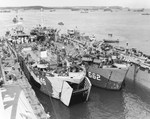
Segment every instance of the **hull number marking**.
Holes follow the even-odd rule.
[[[93,79],[98,80],[100,81],[101,79],[100,80],[101,76],[100,75],[92,72],[88,72],[88,77]]]

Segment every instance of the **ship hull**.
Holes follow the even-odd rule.
[[[129,68],[129,70],[126,77],[127,80],[132,83],[135,83],[144,87],[150,89],[150,70],[148,68],[144,68],[139,65],[135,64],[132,64]]]
[[[71,84],[68,85],[72,88],[73,88],[73,91],[71,95],[69,106],[79,103],[85,102],[88,101],[89,96],[91,89],[91,84],[89,82],[91,81],[87,78],[86,80],[86,78],[78,85],[74,84],[73,85]],[[57,82],[57,87],[54,87],[53,83],[49,80],[47,79],[49,78],[45,78],[45,86],[43,83],[40,88],[41,92],[42,92],[47,95],[56,99],[60,99],[61,101],[62,88],[63,82]],[[76,89],[78,86],[81,88],[77,90]],[[89,85],[87,86],[84,85]]]
[[[56,99],[60,99],[61,101],[61,94],[63,82],[54,80],[55,79],[50,79],[46,77],[42,77],[42,81],[38,80],[33,75],[34,73],[30,70],[29,69],[29,68],[24,61],[24,58],[23,57],[18,55],[18,60],[22,69],[22,70],[29,81],[30,82],[32,86],[36,86],[40,91],[47,95]],[[84,102],[88,100],[91,89],[91,85],[90,81],[86,76],[85,78],[79,85],[73,86],[69,84],[69,85],[73,90],[71,94],[69,105],[65,105],[68,106],[79,103]],[[81,87],[78,90],[74,90],[78,87]],[[57,84],[57,85],[54,84],[58,83]]]
[[[127,73],[128,69],[124,69],[112,68],[100,68],[96,65],[89,65],[87,69],[87,78],[88,76],[90,80],[92,84],[92,85],[98,87],[111,90],[119,90],[121,89],[125,78]]]

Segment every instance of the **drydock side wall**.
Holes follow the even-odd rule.
[[[35,78],[33,78],[28,70],[23,58],[23,57],[18,55],[18,60],[20,64],[21,68],[23,71],[29,82],[34,85],[38,88],[40,89],[41,87],[42,86],[33,79]]]
[[[21,119],[28,118],[37,119],[37,118],[34,113],[33,108],[32,110],[31,106],[26,98],[24,93],[22,89],[17,85],[13,85],[14,84],[10,85],[3,85],[3,87],[1,88],[3,104],[5,105],[4,108],[4,112],[5,110],[4,114],[6,114],[5,116],[1,116],[1,118],[6,119]]]
[[[9,115],[5,112],[4,107],[3,101],[2,98],[2,94],[0,90],[0,117],[5,119],[9,119],[8,116]]]
[[[126,80],[127,80],[132,83],[138,83],[138,84],[143,86],[147,88],[150,88],[150,73],[149,69],[143,68],[140,66],[136,64],[132,64],[129,68],[129,70],[126,76]]]
[[[25,70],[27,72],[23,73],[27,76],[25,77],[26,76],[22,75],[23,77],[17,80],[18,86],[19,84],[22,90],[23,88],[23,91],[26,97],[29,102],[29,103],[32,108],[34,112],[34,115],[35,113],[37,119],[47,119],[47,116],[42,105],[40,103],[35,94],[35,93],[31,87],[31,86],[28,81],[26,77],[30,77],[31,77],[32,80],[32,78],[29,72],[30,71],[28,71],[23,58],[21,57],[19,57],[19,56],[13,48],[9,45],[8,45],[11,51],[14,53],[20,64],[21,69]],[[35,82],[33,82],[37,84],[37,86],[41,86]]]

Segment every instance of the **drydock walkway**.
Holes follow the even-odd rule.
[[[13,60],[15,59],[8,59],[1,61],[1,57],[0,59],[0,75],[3,80],[4,80],[4,84],[0,88],[0,112],[0,117],[4,118],[5,119],[25,119],[23,118],[32,119],[48,119],[47,116],[46,112],[45,112],[43,107],[38,100],[32,88],[27,79],[21,70],[21,69],[18,62],[15,63]],[[15,77],[16,78],[11,78],[6,74],[10,74],[9,73],[14,75]],[[10,66],[10,67],[4,66],[7,64],[11,65]]]
[[[47,119],[46,114],[43,107],[38,100],[35,94],[35,93],[24,75],[20,75],[20,77],[18,77],[16,81],[11,80],[7,81],[5,81],[6,83],[0,88],[2,99],[2,100],[4,107],[4,111],[7,115],[6,114],[7,118],[5,119],[18,119],[25,118],[25,117],[30,119]]]

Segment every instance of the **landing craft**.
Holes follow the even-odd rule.
[[[22,61],[22,67],[26,68],[24,70],[24,71],[26,75],[30,75],[30,80],[37,83],[38,86],[42,92],[54,98],[59,99],[67,106],[72,105],[70,104],[78,103],[75,101],[84,102],[82,101],[87,101],[89,96],[91,85],[91,84],[87,77],[85,77],[85,69],[81,67],[79,69],[75,67],[67,67],[69,68],[67,69],[59,67],[58,67],[54,70],[49,70],[51,67],[52,66],[48,67],[48,64],[35,62],[31,65],[24,66],[27,65],[23,62],[23,58]],[[34,58],[38,59],[32,52],[34,51],[30,50],[25,52],[31,55],[33,61]],[[43,51],[41,52],[43,56],[41,57],[47,58],[46,53],[47,55],[46,51]],[[76,71],[74,71],[74,68],[75,68]],[[29,64],[32,62],[28,62]],[[25,50],[27,49],[22,49]],[[49,55],[48,57],[50,57]]]
[[[80,37],[80,33],[76,34],[73,32],[68,32],[69,36],[73,37],[72,38],[71,41],[75,43],[76,45],[73,46],[79,45],[77,46],[82,46],[84,47],[80,47],[80,51],[81,55],[82,59],[82,63],[84,64],[86,68],[87,76],[90,80],[93,85],[99,87],[112,90],[120,90],[122,86],[126,75],[128,71],[128,66],[124,61],[123,63],[120,57],[119,59],[119,53],[114,53],[114,49],[113,46],[108,43],[117,43],[120,41],[118,40],[110,39],[101,41],[97,41],[95,37],[96,36],[85,38],[87,37],[81,36]],[[82,43],[84,42],[85,39],[86,43],[87,44]],[[82,37],[84,37],[84,40],[83,39],[81,40]],[[83,55],[81,52],[84,52]],[[112,38],[112,35],[111,36]]]
[[[103,59],[91,58],[83,57],[82,60],[86,66],[87,74],[87,75],[89,78],[93,86],[95,86],[107,89],[114,90],[120,90],[122,87],[122,85],[128,70],[128,66],[126,64],[114,62],[114,63],[109,64],[105,63],[107,62],[105,58]]]
[[[144,8],[142,9],[136,9],[132,11],[134,12],[144,12]]]
[[[15,24],[20,23],[22,20],[23,22],[23,20],[22,16],[21,18],[18,18],[17,14],[16,17],[13,18],[12,22]]]
[[[119,58],[119,53],[116,52],[116,55],[114,52],[113,46],[109,45],[109,43],[117,43],[120,41],[118,40],[111,39],[106,41],[105,40],[101,41],[97,41],[95,37],[90,37],[81,36],[80,33],[73,33],[77,31],[75,30],[68,30],[69,32],[68,33],[69,37],[71,37],[70,41],[73,42],[74,46],[79,46],[80,50],[80,55],[82,58],[82,62],[85,66],[86,68],[87,76],[90,80],[93,85],[99,87],[112,90],[120,90],[124,81],[126,74],[128,71],[128,65]],[[85,41],[86,43],[83,42]],[[111,36],[112,38],[112,35]]]
[[[104,38],[103,42],[97,42],[93,43],[92,47],[91,47],[86,51],[84,57],[83,55],[82,60],[86,67],[87,72],[87,76],[88,76],[90,80],[93,85],[99,87],[112,90],[119,90],[121,89],[125,78],[128,71],[128,67],[130,67],[122,60],[120,55],[118,54],[120,53],[115,52],[113,46],[108,43],[117,43],[120,41],[118,40],[107,40],[107,42]]]
[[[54,50],[49,49],[45,45],[44,48],[41,41],[39,44],[35,42],[33,42],[37,39],[31,40],[29,36],[27,39],[22,42],[15,42],[15,47],[16,51],[12,50],[17,54],[18,58],[18,60],[22,69],[22,70],[30,82],[37,87],[44,93],[51,97],[58,99],[59,99],[67,106],[77,103],[82,102],[84,102],[88,100],[91,88],[91,84],[89,80],[86,76],[86,72],[84,67],[80,66],[65,65],[66,63],[68,64],[69,63],[70,65],[70,62],[64,62],[68,60],[63,58],[60,58],[62,62],[60,63],[57,62],[57,57],[60,56],[56,54]],[[16,41],[20,40],[25,37],[19,38],[17,36]],[[13,50],[13,45],[12,44],[12,48]],[[39,29],[42,30],[42,29],[43,28]],[[46,28],[43,29],[46,30]],[[58,65],[62,64],[61,65],[61,66]],[[55,30],[50,30],[53,31]]]

